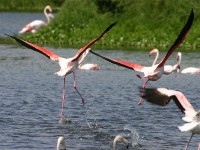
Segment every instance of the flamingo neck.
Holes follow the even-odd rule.
[[[90,50],[88,48],[82,55],[81,59],[79,60],[78,65],[80,65],[88,54]]]
[[[152,54],[156,53],[156,56],[152,64],[153,67],[156,63],[158,59],[159,55],[159,51],[157,49],[153,49],[150,53],[151,56]]]
[[[113,150],[117,150],[117,142],[121,142],[121,143],[125,144],[125,145],[128,150],[128,141],[122,136],[121,135],[117,135],[114,140],[113,143]]]
[[[180,65],[182,58],[182,54],[179,52],[177,55],[177,60],[179,65]]]
[[[64,139],[64,137],[59,137],[57,143],[57,145],[56,150],[60,150],[61,146],[63,150],[64,149],[67,150]]]
[[[50,18],[49,13],[51,12],[47,12],[50,8],[49,7],[45,7],[44,12],[44,14],[47,20],[47,24],[48,23],[50,22]]]

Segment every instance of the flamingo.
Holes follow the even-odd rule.
[[[45,22],[41,20],[35,20],[24,26],[19,32],[19,34],[24,34],[22,33],[29,32],[34,33],[42,27],[46,25],[50,22],[50,20],[54,18],[54,16],[52,14],[52,9],[49,5],[45,7],[44,10],[44,15],[46,16],[47,20],[47,23]]]
[[[78,67],[79,69],[84,70],[100,70],[100,66],[99,68],[98,64],[82,64],[84,65],[80,64]]]
[[[56,150],[62,150],[60,149],[64,150],[67,150],[66,143],[65,145],[65,140],[63,136],[60,136],[57,141],[57,143]]]
[[[141,76],[137,74],[137,77],[141,78],[139,79],[143,78],[147,79],[145,83],[143,84],[143,88],[144,90],[149,80],[154,81],[160,79],[164,72],[164,65],[167,60],[177,47],[182,43],[185,38],[191,27],[193,22],[194,16],[193,10],[191,10],[191,12],[187,22],[183,28],[179,35],[173,44],[170,48],[165,56],[158,65],[156,65],[148,67],[143,66],[139,64],[128,62],[123,61],[119,60],[111,59],[100,55],[92,51],[89,51],[95,55],[100,57],[112,63],[129,69],[144,73],[144,76]],[[141,97],[137,105],[141,105],[142,103],[142,99]],[[142,94],[143,96],[143,92],[142,90]]]
[[[181,71],[181,73],[186,74],[200,74],[200,68],[190,67],[186,68]]]
[[[119,142],[123,143],[126,147],[128,150],[129,145],[127,140],[121,135],[117,135],[114,139],[113,144],[113,150],[117,150],[117,143]]]
[[[143,96],[144,99],[151,103],[162,106],[166,106],[170,101],[171,100],[173,100],[177,106],[181,111],[181,112],[185,114],[185,115],[182,119],[186,122],[188,122],[183,125],[178,127],[181,132],[186,132],[188,131],[192,133],[190,138],[185,148],[185,150],[187,150],[187,149],[192,138],[194,134],[200,134],[200,111],[196,111],[185,96],[184,94],[178,91],[164,88],[146,88],[144,91],[145,94]]]
[[[52,60],[57,61],[61,69],[57,72],[54,74],[57,74],[59,76],[64,76],[64,84],[62,98],[62,104],[61,119],[63,118],[64,106],[65,97],[66,81],[66,76],[71,73],[73,73],[74,81],[74,88],[82,99],[82,104],[84,104],[84,100],[80,93],[79,92],[76,87],[76,84],[75,71],[82,62],[88,53],[89,53],[90,49],[89,47],[96,42],[102,38],[117,22],[113,22],[108,28],[107,27],[103,33],[102,33],[96,38],[92,40],[80,49],[79,49],[74,57],[66,59],[66,58],[61,57],[54,53],[49,50],[34,44],[30,43],[26,41],[10,35],[6,35],[14,39],[21,44],[26,47],[33,50],[38,52],[42,54]],[[81,56],[82,54],[82,57],[79,61],[79,59]]]
[[[113,144],[113,150],[117,150],[117,143],[120,142],[124,144],[125,144],[125,145],[128,150],[129,145],[127,140],[122,136],[121,135],[117,135],[114,139]],[[63,136],[60,136],[57,141],[57,143],[56,150],[60,150],[61,148],[65,150],[67,150],[66,143],[65,145],[65,140]]]
[[[164,65],[164,73],[162,74],[168,75],[175,71],[181,70],[180,69],[181,58],[181,54],[182,53],[178,52],[176,58],[178,62],[178,63],[172,66],[173,65]],[[149,52],[149,56],[153,56],[151,55],[156,54],[156,56],[152,64],[152,66],[156,65],[157,59],[158,61],[159,54],[159,50],[155,48],[156,49],[154,49]]]

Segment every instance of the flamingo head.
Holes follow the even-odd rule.
[[[153,54],[158,53],[158,49],[155,48],[153,49],[149,52],[149,56],[150,58]]]
[[[51,6],[47,5],[44,10],[47,14],[52,13],[52,9]]]

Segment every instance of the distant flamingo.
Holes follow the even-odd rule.
[[[172,66],[173,65],[164,65],[164,73],[162,74],[168,75],[175,71],[180,70],[181,57],[181,53],[179,52],[178,51],[176,58],[178,62],[178,63]],[[156,65],[157,59],[158,61],[159,54],[159,50],[158,49],[154,49],[149,52],[149,56],[153,56],[151,55],[156,54],[156,56],[153,62],[152,66]]]
[[[84,70],[100,70],[100,66],[99,68],[98,64],[82,64],[84,65],[80,64],[78,67],[79,69]]]
[[[200,74],[200,68],[190,67],[186,68],[181,71],[181,73],[186,74]]]
[[[35,20],[31,22],[22,28],[19,32],[19,34],[24,34],[22,33],[29,32],[34,33],[42,27],[46,25],[47,25],[54,16],[52,14],[52,9],[49,5],[45,7],[44,10],[44,15],[45,15],[47,19],[47,23],[41,20]]]
[[[82,103],[84,104],[84,100],[79,92],[76,87],[75,72],[75,71],[82,62],[90,50],[90,46],[102,38],[116,23],[117,22],[114,22],[100,35],[99,36],[88,43],[79,50],[78,51],[74,57],[66,59],[66,58],[61,57],[54,53],[46,49],[36,45],[10,35],[6,35],[9,36],[26,47],[33,50],[38,52],[44,55],[52,60],[56,60],[60,66],[61,70],[55,73],[56,74],[59,76],[64,76],[64,83],[62,99],[62,108],[61,117],[62,119],[64,109],[65,91],[66,87],[65,83],[66,77],[67,74],[73,73],[74,81],[74,88],[82,99]],[[81,57],[80,61],[79,59],[83,53],[82,59]]]
[[[111,59],[100,55],[92,51],[89,51],[92,53],[112,63],[129,69],[144,73],[144,76],[142,77],[139,75],[136,76],[140,78],[140,79],[143,78],[147,79],[145,83],[143,85],[143,89],[145,89],[146,85],[147,84],[149,80],[154,81],[158,80],[163,75],[164,71],[164,65],[167,60],[174,51],[182,42],[185,38],[193,22],[194,16],[193,10],[192,10],[189,17],[187,22],[180,33],[176,40],[173,44],[168,51],[166,55],[161,61],[158,65],[150,66],[152,67],[147,67],[137,64],[123,61],[119,60]],[[142,99],[141,97],[137,105],[141,105],[142,103]],[[142,94],[143,96],[143,92],[142,90]]]
[[[167,88],[147,88],[149,89],[145,89],[144,92],[143,98],[147,100],[149,102],[158,105],[162,106],[166,106],[170,101],[172,99],[180,110],[182,110],[180,111],[186,115],[181,119],[189,123],[187,123],[182,126],[177,127],[182,131],[180,132],[190,131],[192,134],[185,148],[185,150],[187,150],[189,144],[194,134],[200,134],[200,111],[196,111],[184,95],[184,94],[178,91],[166,89]]]

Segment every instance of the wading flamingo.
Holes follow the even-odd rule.
[[[50,20],[54,18],[54,16],[52,14],[52,9],[49,5],[45,7],[44,10],[44,15],[46,16],[47,20],[47,23],[45,22],[41,20],[35,20],[24,26],[19,32],[19,34],[24,34],[22,33],[29,32],[34,33],[42,27],[46,25],[50,22]]]
[[[178,63],[172,66],[173,65],[164,65],[164,73],[162,74],[168,75],[175,71],[179,72],[177,71],[180,70],[181,57],[181,53],[179,52],[178,51],[176,58],[176,59]],[[158,61],[159,54],[159,50],[158,49],[154,49],[150,51],[149,54],[150,58],[153,54],[156,54],[156,56],[152,64],[152,66],[156,65],[157,59]]]
[[[200,68],[190,67],[186,68],[181,71],[181,73],[186,74],[200,74]]]
[[[114,139],[113,144],[113,150],[117,150],[117,143],[123,143],[126,147],[128,150],[129,145],[127,140],[122,136],[121,135],[117,135]],[[56,150],[61,150],[62,149],[67,150],[66,143],[65,145],[65,140],[63,136],[60,136],[57,141],[57,143]]]
[[[185,150],[187,150],[189,144],[194,134],[200,134],[200,111],[196,111],[184,95],[184,94],[178,91],[168,89],[164,88],[146,88],[144,91],[144,93],[143,98],[147,100],[149,102],[158,105],[162,106],[166,106],[170,101],[172,99],[180,110],[182,110],[180,111],[186,115],[182,118],[186,123],[182,126],[177,127],[179,128],[181,132],[186,132],[188,131],[192,133],[192,134],[185,148]]]
[[[144,76],[137,75],[140,79],[143,78],[147,79],[145,83],[143,84],[143,88],[144,90],[149,80],[154,81],[158,80],[163,75],[164,71],[164,65],[167,60],[177,47],[182,43],[185,38],[191,27],[193,22],[194,16],[193,10],[192,10],[189,17],[187,22],[183,28],[179,35],[173,44],[170,48],[165,56],[158,65],[150,66],[152,67],[147,67],[137,64],[129,62],[127,62],[119,60],[111,59],[100,55],[92,51],[89,51],[92,53],[112,63],[129,69],[144,73]],[[141,97],[137,105],[141,105],[142,103],[142,99]],[[143,90],[142,91],[142,96],[143,94]]]
[[[65,93],[66,83],[65,85],[66,75],[73,73],[74,81],[74,88],[82,99],[82,103],[84,104],[84,100],[79,92],[76,87],[75,71],[82,62],[90,50],[90,46],[102,38],[117,22],[114,22],[101,34],[96,38],[92,40],[80,49],[79,49],[74,57],[66,59],[66,58],[61,57],[54,53],[46,49],[34,44],[30,43],[26,41],[10,35],[6,35],[14,39],[21,44],[26,47],[33,50],[38,52],[44,55],[52,60],[58,61],[58,63],[61,69],[57,72],[54,74],[57,74],[59,76],[64,76],[64,83],[62,99],[62,108],[61,117],[62,119],[64,109]],[[82,57],[79,61],[79,59],[81,56],[82,54]]]

